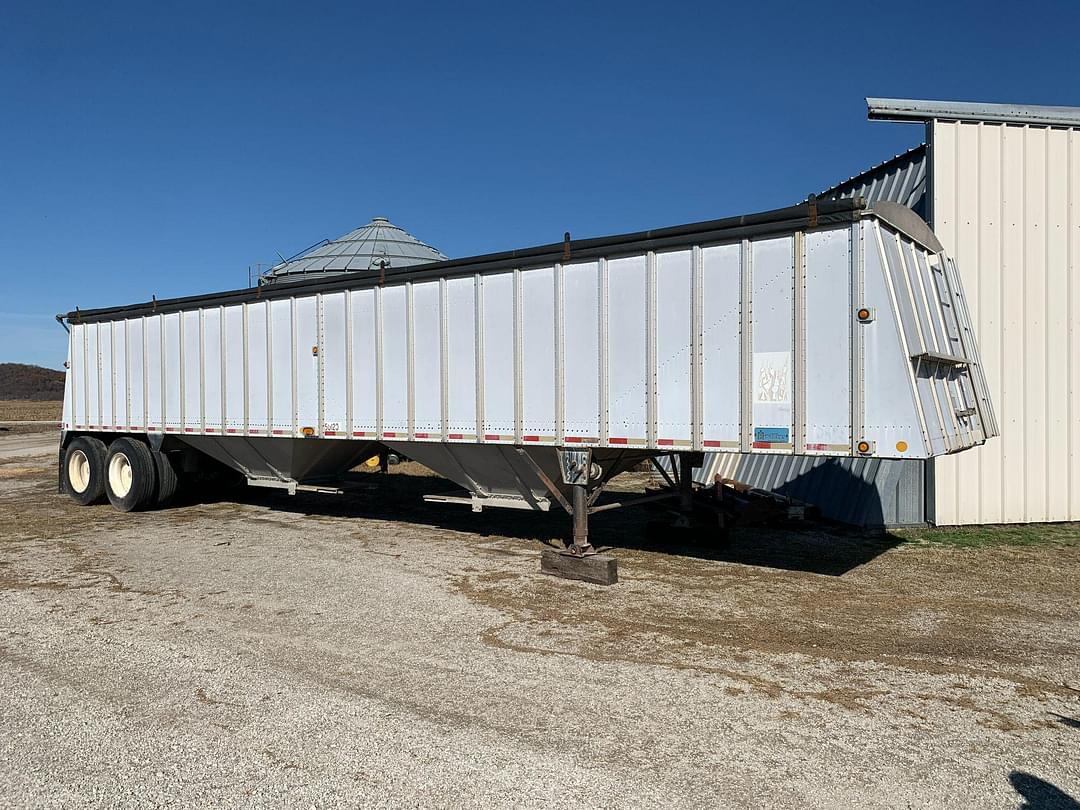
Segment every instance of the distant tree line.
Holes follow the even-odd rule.
[[[13,363],[0,363],[0,400],[18,400],[51,401],[63,399],[65,379],[64,372],[32,365]]]

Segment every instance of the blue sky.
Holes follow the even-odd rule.
[[[221,3],[210,4],[7,3],[0,7],[0,360],[62,366],[66,335],[51,319],[56,312],[246,286],[248,264],[290,254],[383,214],[452,257],[560,240],[565,229],[581,237],[683,223],[787,205],[922,141],[922,127],[865,121],[865,95],[1080,105],[1075,40],[1080,11],[1076,4],[847,4],[830,13],[825,4],[609,4]]]

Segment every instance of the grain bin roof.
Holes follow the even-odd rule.
[[[448,258],[434,248],[422,242],[384,217],[375,217],[367,224],[331,241],[327,241],[273,267],[262,279],[263,283],[356,271],[381,271],[441,261]]]

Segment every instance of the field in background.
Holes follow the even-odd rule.
[[[59,421],[62,413],[63,401],[35,401],[13,400],[0,400],[0,422],[13,421],[35,421],[42,420]]]
[[[5,435],[31,433],[46,431],[55,431],[62,415],[62,401],[0,400],[0,431]],[[10,422],[38,421],[43,423],[36,425],[10,425]]]

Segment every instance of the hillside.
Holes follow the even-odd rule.
[[[0,400],[58,401],[63,399],[65,374],[61,371],[36,366],[14,363],[0,363]]]

